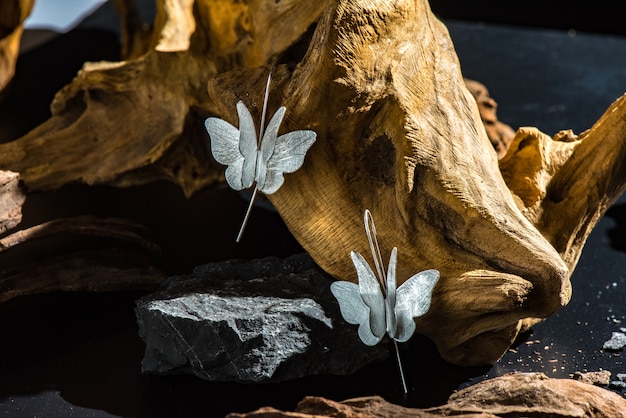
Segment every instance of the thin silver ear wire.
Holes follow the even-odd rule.
[[[241,226],[238,234],[236,240],[237,244],[239,242],[241,238],[249,217],[251,212],[252,207],[258,190],[256,186],[257,185],[255,185],[249,204],[245,215]]]
[[[269,93],[269,89],[271,81],[271,77],[273,68],[269,72],[266,84],[265,94],[264,99],[262,111],[261,122],[259,130],[258,145],[260,149],[260,147],[263,136],[265,125],[266,112],[267,108]]]
[[[396,355],[396,359],[398,364],[401,381],[403,388],[404,393],[406,394],[408,393],[408,389],[404,373],[398,345],[396,340],[392,339],[394,346]]]
[[[377,271],[381,289],[385,298],[387,297],[386,276],[382,256],[377,238],[376,230],[372,215],[368,208],[364,213],[364,223],[367,236],[371,251],[373,256],[375,267]],[[402,363],[399,348],[396,340],[392,338],[396,355],[396,359],[398,364],[401,381],[404,393],[407,394],[408,390],[405,377]]]
[[[259,135],[257,139],[257,148],[260,149],[264,131],[267,106],[268,102],[269,93],[269,89],[271,81],[271,77],[273,65],[268,75],[265,92],[262,111],[261,122],[259,130]],[[253,205],[258,189],[256,183],[253,192],[243,221],[236,239],[236,242],[240,242],[241,238],[249,217],[252,209]]]
[[[374,261],[375,266],[382,291],[385,296],[387,291],[386,286],[386,275],[384,271],[384,264],[377,238],[376,230],[372,215],[368,208],[364,213],[364,223],[369,245]]]

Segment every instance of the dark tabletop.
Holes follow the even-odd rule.
[[[318,376],[280,384],[244,385],[206,382],[195,377],[141,375],[140,367],[144,346],[137,333],[133,305],[142,292],[88,293],[60,293],[20,298],[0,305],[0,416],[94,417],[117,416],[222,416],[228,412],[243,412],[267,405],[290,410],[306,395],[320,395],[336,400],[378,394],[392,401],[419,408],[443,403],[455,389],[512,371],[541,371],[552,377],[570,377],[574,372],[605,370],[626,374],[625,353],[603,351],[603,342],[626,325],[626,198],[621,198],[600,221],[588,240],[572,279],[573,295],[570,304],[523,336],[494,367],[464,368],[445,363],[428,340],[417,336],[402,349],[411,393],[405,400],[400,396],[394,360],[368,366],[351,377]],[[444,18],[457,49],[465,77],[483,82],[499,105],[498,117],[513,127],[534,126],[551,135],[564,128],[580,132],[590,127],[616,98],[626,92],[626,37],[614,34],[508,26]],[[237,229],[240,218],[214,220],[216,201],[242,214],[248,202],[228,190],[206,190],[187,200],[176,185],[159,183],[123,190],[104,187],[71,186],[54,193],[30,195],[24,207],[24,227],[56,218],[89,213],[105,216],[118,216],[138,220],[153,230],[168,260],[167,269],[173,274],[190,272],[194,265],[231,258],[253,258],[271,255],[284,256],[302,251],[276,213],[258,210],[246,231],[246,238],[239,246],[224,239],[216,247],[215,239]],[[16,79],[0,108],[0,132],[3,141],[18,137],[48,117],[48,106],[54,92],[70,80],[85,60],[118,59],[117,35],[101,25],[87,25],[54,39],[20,57]],[[4,268],[23,255],[18,251],[0,255]],[[45,247],[30,249],[29,256],[48,256],[51,250]]]

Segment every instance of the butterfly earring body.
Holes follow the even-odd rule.
[[[397,342],[407,342],[416,330],[414,318],[424,315],[430,308],[433,290],[439,278],[439,271],[432,269],[417,273],[398,287],[396,282],[397,248],[392,249],[386,274],[376,234],[376,229],[370,211],[366,209],[364,213],[365,228],[378,277],[362,255],[354,250],[350,253],[358,278],[358,284],[345,281],[336,281],[331,284],[330,289],[339,304],[341,314],[346,322],[359,326],[358,334],[363,343],[370,346],[378,344],[386,334],[392,339],[394,346],[404,392],[408,393]]]
[[[366,345],[375,345],[384,337],[385,333],[391,338],[399,342],[407,342],[416,330],[414,319],[425,314],[430,306],[433,289],[439,278],[439,272],[433,269],[420,272],[413,276],[396,289],[396,278],[397,248],[394,247],[390,257],[386,279],[386,295],[383,291],[371,267],[360,253],[352,251],[351,255],[358,277],[358,284],[344,281],[337,281],[331,284],[331,291],[338,301],[342,317],[349,323],[359,326],[358,335]]]
[[[256,183],[256,188],[265,194],[271,194],[277,191],[284,182],[284,173],[293,173],[303,165],[306,153],[316,140],[316,132],[309,130],[299,130],[278,136],[278,130],[285,114],[285,107],[279,108],[270,121],[264,133],[259,146],[252,116],[244,103],[240,101],[237,105],[239,120],[239,129],[222,119],[211,117],[206,119],[205,126],[210,138],[212,154],[217,162],[227,166],[225,174],[226,180],[230,187],[236,190],[248,189]]]
[[[225,177],[230,187],[235,190],[247,189],[255,185],[253,194],[236,241],[239,242],[247,221],[257,190],[269,195],[276,192],[284,182],[283,174],[295,172],[303,165],[306,152],[316,140],[316,132],[309,130],[301,130],[290,132],[279,137],[278,131],[286,110],[286,107],[280,107],[271,119],[265,130],[264,123],[271,77],[271,72],[267,82],[258,141],[253,118],[243,102],[239,101],[236,106],[239,119],[239,129],[224,120],[212,116],[205,120],[205,127],[210,137],[212,154],[217,162],[226,166]]]

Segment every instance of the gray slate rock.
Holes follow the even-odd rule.
[[[206,380],[247,383],[258,382],[277,382],[318,374],[350,374],[372,362],[385,359],[389,354],[389,345],[385,340],[373,348],[363,345],[357,335],[357,327],[346,323],[341,317],[337,303],[329,289],[333,279],[317,266],[307,254],[299,254],[285,259],[269,258],[249,261],[233,260],[218,262],[196,267],[192,274],[169,278],[157,291],[138,300],[135,309],[140,335],[147,346],[141,368],[144,373],[183,373],[194,374]]]

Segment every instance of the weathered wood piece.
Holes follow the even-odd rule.
[[[318,132],[318,142],[312,147],[302,169],[291,175],[281,190],[269,197],[297,239],[321,266],[338,279],[356,280],[347,250],[366,251],[368,242],[361,235],[360,214],[367,207],[377,219],[379,239],[383,246],[398,246],[399,256],[398,280],[402,281],[419,271],[434,267],[442,272],[429,314],[418,320],[418,331],[433,339],[446,360],[463,364],[481,364],[496,361],[517,335],[525,318],[546,317],[569,301],[569,271],[556,250],[520,212],[498,169],[498,160],[485,133],[474,100],[465,87],[455,52],[445,27],[433,16],[426,1],[380,2],[350,0],[337,2],[321,18],[307,54],[292,72],[283,66],[276,69],[272,106],[280,103],[290,110],[285,130],[309,128]],[[264,69],[256,71],[234,71],[210,79],[209,92],[214,101],[222,103],[220,114],[232,115],[236,99],[247,93],[261,95]]]
[[[548,149],[548,160],[520,161],[527,149],[513,145],[502,161],[503,179],[497,158],[482,127],[476,105],[464,87],[459,65],[445,27],[433,17],[425,0],[384,3],[348,0],[335,3],[320,20],[306,56],[293,71],[281,66],[275,72],[274,94],[269,107],[280,103],[291,110],[284,129],[315,129],[319,139],[310,151],[302,169],[290,176],[281,190],[269,197],[297,239],[324,269],[341,280],[356,280],[346,249],[366,252],[367,244],[360,234],[359,214],[368,207],[377,219],[379,237],[382,245],[399,247],[399,281],[423,269],[436,268],[442,273],[429,314],[418,320],[418,331],[434,340],[445,359],[458,364],[481,364],[496,361],[522,329],[551,314],[569,301],[571,291],[569,279],[590,229],[606,209],[624,190],[623,161],[626,109],[619,99],[584,138],[562,150],[560,135]],[[219,113],[232,119],[235,100],[247,93],[261,95],[264,69],[256,71],[235,71],[217,76],[209,82],[210,96],[223,104]],[[521,186],[549,190],[537,195],[537,199],[522,205],[516,195],[524,190]],[[537,170],[528,176],[529,167]]]
[[[445,30],[432,17],[425,3],[406,2],[378,8],[367,2],[340,2],[334,12],[323,16],[308,54],[294,72],[285,75],[278,102],[292,109],[289,129],[306,126],[317,130],[320,140],[308,157],[303,169],[290,177],[285,189],[270,197],[296,237],[323,267],[340,279],[355,280],[351,265],[344,255],[346,248],[364,249],[366,243],[355,241],[359,235],[358,214],[364,207],[385,218],[385,225],[378,227],[383,239],[400,247],[400,259],[409,260],[401,277],[409,277],[413,272],[432,267],[445,269],[430,316],[421,321],[419,330],[433,338],[446,358],[454,362],[469,364],[494,361],[522,327],[553,312],[569,300],[569,278],[588,232],[608,204],[623,192],[623,177],[610,174],[621,171],[620,139],[624,136],[623,107],[617,102],[589,135],[604,139],[610,131],[614,145],[601,147],[612,157],[587,156],[586,161],[603,172],[585,177],[564,175],[550,186],[569,192],[577,179],[605,183],[591,199],[581,187],[574,187],[570,203],[554,208],[549,199],[538,202],[543,219],[522,214],[499,172],[498,165],[485,140],[474,107],[463,92],[458,64]],[[209,88],[213,98],[225,101],[222,113],[233,107],[233,99],[247,91],[262,91],[259,76],[230,73],[211,81]],[[529,176],[509,170],[509,177],[523,182]],[[544,170],[559,170],[568,156],[561,152],[562,160]],[[546,182],[546,171],[529,178]],[[503,167],[518,159],[513,150]],[[547,217],[557,217],[559,222],[544,222]],[[365,33],[357,22],[367,22]],[[432,54],[436,60],[417,59]],[[314,114],[314,122],[306,122]]]
[[[379,397],[366,397],[337,402],[319,397],[307,397],[300,402],[294,412],[287,412],[267,407],[248,413],[230,413],[227,418],[300,418],[333,417],[351,418],[398,417],[430,418],[451,416],[460,417],[519,417],[530,416],[539,418],[610,417],[626,417],[626,399],[613,392],[585,383],[568,379],[551,379],[541,373],[513,373],[477,384],[453,394],[444,406],[426,409],[414,409],[392,404]]]
[[[22,221],[22,206],[26,198],[26,196],[19,184],[19,174],[14,172],[6,171],[0,171],[0,235],[16,226]],[[0,252],[2,247],[0,243]]]
[[[515,195],[524,214],[559,253],[571,272],[575,268],[587,237],[599,219],[623,192],[626,184],[626,94],[613,103],[590,129],[578,135],[568,130],[559,132],[552,138],[533,128],[522,128],[518,130],[505,157],[500,162],[502,175],[510,190]]]
[[[80,291],[99,292],[129,290],[151,290],[156,288],[166,277],[163,271],[156,267],[153,258],[141,252],[130,252],[126,249],[116,248],[109,248],[100,250],[91,250],[38,260],[30,264],[12,268],[0,270],[0,303],[22,296],[64,291]]]
[[[100,218],[92,216],[82,216],[71,218],[57,219],[12,233],[0,239],[0,254],[26,242],[65,235],[76,235],[95,236],[120,240],[139,246],[150,252],[159,253],[161,248],[149,238],[149,232],[146,227],[130,220],[118,218]]]
[[[130,220],[111,218],[100,218],[89,216],[82,216],[73,218],[58,219],[14,232],[0,239],[0,254],[27,245],[31,242],[48,239],[53,240],[73,236],[99,237],[111,240],[112,244],[109,248],[97,248],[59,255],[41,256],[24,263],[0,269],[0,304],[16,297],[58,291],[107,291],[137,289],[151,290],[158,286],[166,277],[155,261],[159,255],[161,249],[151,240],[149,231],[144,226]]]
[[[15,68],[19,52],[20,41],[23,31],[23,22],[30,13],[34,4],[34,0],[3,0],[0,4],[0,96],[15,74]]]

